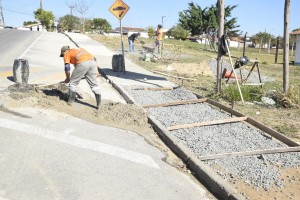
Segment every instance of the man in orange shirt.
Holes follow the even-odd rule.
[[[97,79],[97,75],[98,73],[97,68],[98,68],[93,56],[85,50],[81,48],[77,49],[73,48],[71,50],[69,46],[62,46],[60,57],[63,57],[65,66],[65,74],[66,76],[65,83],[69,83],[69,97],[68,102],[70,105],[75,101],[76,97],[76,93],[77,86],[82,78],[85,77],[89,85],[96,97],[97,109],[99,109],[101,103],[101,99],[100,88]],[[70,64],[73,64],[75,67],[71,76],[70,72]]]
[[[163,36],[162,25],[159,24],[157,27],[156,34],[155,32],[156,37],[155,44],[155,48],[158,47],[158,53],[161,53],[162,44]]]

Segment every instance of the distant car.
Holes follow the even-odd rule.
[[[126,10],[126,7],[119,6],[115,8],[112,9],[115,10]]]
[[[4,26],[4,29],[13,29],[13,27],[9,26]]]

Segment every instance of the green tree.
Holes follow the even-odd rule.
[[[93,20],[91,19],[86,19],[85,22],[84,27],[85,25],[85,31],[89,31],[88,32],[92,31],[94,26],[93,25]]]
[[[106,19],[98,18],[94,18],[92,21],[92,25],[93,29],[101,33],[105,32],[106,33],[110,32],[112,28],[110,24]]]
[[[219,1],[214,5],[212,5],[203,9],[198,5],[193,3],[193,2],[188,3],[189,7],[188,10],[185,10],[181,12],[179,12],[179,21],[181,25],[184,29],[188,30],[191,32],[192,36],[197,35],[202,35],[203,33],[211,35],[215,35],[219,26],[218,17],[218,13]],[[224,29],[227,30],[229,36],[232,33],[238,33],[236,32],[240,31],[235,29],[239,27],[239,25],[237,25],[237,18],[231,18],[231,14],[233,9],[237,7],[236,5],[232,6],[226,6],[225,9],[225,20]]]
[[[151,26],[150,26],[147,28],[146,29],[148,33],[148,35],[150,38],[155,36],[155,28]]]
[[[53,25],[54,18],[55,18],[53,13],[51,11],[47,11],[40,8],[35,11],[34,10],[35,19],[39,20],[43,27],[47,27],[46,28],[48,31]]]
[[[252,41],[256,47],[259,43],[259,47],[263,47],[264,45],[268,43],[269,39],[275,38],[274,37],[274,36],[268,33],[264,32],[260,32],[256,34],[251,37]]]
[[[167,35],[176,38],[174,39],[178,39],[185,40],[189,34],[189,32],[183,28],[180,24],[177,25],[172,27],[167,33]]]
[[[232,5],[234,6],[225,6],[225,21],[224,28],[227,32],[227,35],[232,36],[230,35],[235,35],[241,30],[237,30],[238,27],[240,27],[237,23],[237,18],[234,17],[230,18],[232,16],[231,14],[233,9],[237,7],[237,5]],[[218,7],[219,1],[218,2],[216,5],[216,7]]]
[[[39,23],[35,21],[24,21],[23,24],[23,26],[34,24],[35,24]]]
[[[183,28],[190,31],[192,36],[196,35],[200,35],[203,34],[204,30],[203,23],[203,12],[202,8],[198,5],[193,3],[194,2],[190,2],[189,4],[188,2],[189,7],[188,10],[185,10],[181,12],[179,12],[179,20],[180,24],[182,27]]]
[[[64,16],[60,18],[59,17],[58,28],[59,32],[65,31],[69,31],[70,32],[74,30],[79,30],[81,26],[80,21],[81,20],[77,17],[72,15],[66,15]]]

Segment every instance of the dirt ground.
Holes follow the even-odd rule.
[[[165,155],[165,161],[171,165],[179,169],[180,171],[187,172],[186,166],[184,164],[179,158],[172,153],[159,138],[152,128],[148,123],[147,114],[138,106],[131,104],[124,104],[107,101],[102,101],[102,104],[99,110],[96,110],[96,104],[95,99],[81,99],[78,96],[75,103],[71,106],[67,104],[68,94],[68,88],[63,84],[59,84],[40,88],[35,88],[34,85],[28,85],[19,87],[15,85],[9,86],[8,91],[3,92],[0,96],[0,102],[4,102],[0,106],[0,110],[7,112],[13,112],[11,109],[21,107],[34,107],[53,110],[65,113],[96,124],[108,126],[132,131],[144,137],[145,141],[161,150]]]
[[[297,200],[300,195],[299,185],[300,181],[300,175],[299,170],[297,171],[294,169],[289,169],[285,170],[281,170],[282,176],[281,176],[284,186],[283,188],[275,187],[273,187],[267,191],[263,189],[257,189],[250,186],[243,181],[238,181],[238,182],[234,184],[237,190],[239,191],[247,197],[252,200],[281,200],[286,199]]]
[[[172,63],[168,65],[160,65],[156,68],[161,71],[174,71],[175,73],[184,74],[191,74],[191,70],[192,71],[194,76],[200,75],[205,76],[213,76],[213,72],[211,71],[209,66],[207,62],[203,62],[199,63]]]

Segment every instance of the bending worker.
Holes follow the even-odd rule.
[[[140,33],[135,33],[131,34],[128,38],[129,46],[129,50],[130,52],[134,52],[134,42],[137,41],[138,43],[138,38],[140,35]]]
[[[97,76],[98,72],[96,63],[93,56],[85,50],[81,48],[77,49],[73,48],[71,50],[69,46],[62,46],[60,57],[64,57],[65,71],[66,78],[64,83],[69,83],[69,96],[68,103],[71,104],[76,101],[75,100],[77,92],[76,93],[77,86],[82,78],[85,77],[91,89],[95,95],[97,105],[97,109],[99,109],[101,103],[101,99],[100,88],[97,80]],[[72,75],[70,75],[70,64],[73,64],[75,68],[74,69]]]

